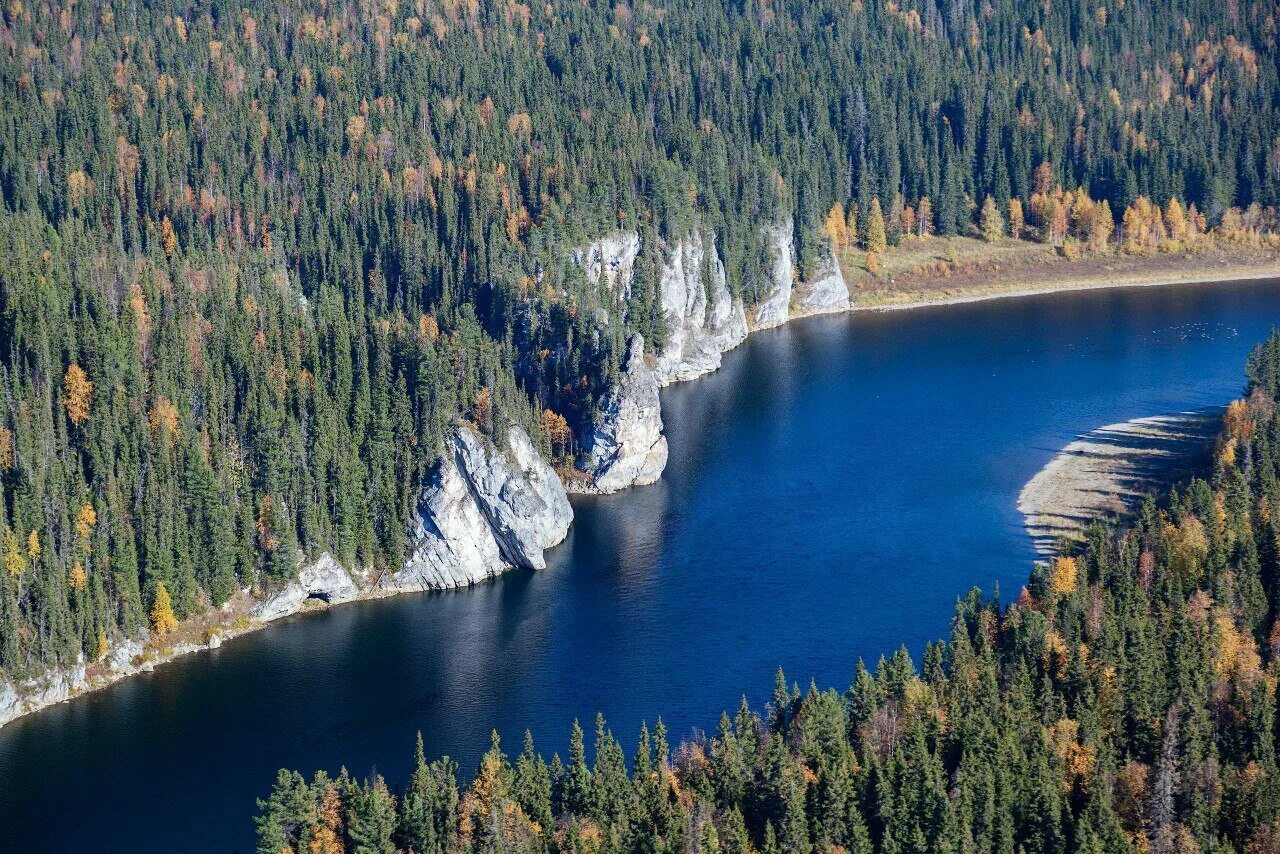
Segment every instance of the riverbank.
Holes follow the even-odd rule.
[[[1052,557],[1064,542],[1079,541],[1086,527],[1095,520],[1117,521],[1132,514],[1146,494],[1192,473],[1206,459],[1211,441],[1221,427],[1221,406],[1174,414],[1141,418],[1101,427],[1083,435],[1060,450],[1022,489],[1017,506],[1039,557]]]
[[[1070,290],[1165,285],[1211,281],[1227,282],[1280,277],[1280,260],[1275,253],[1264,253],[1247,265],[1241,255],[1203,255],[1189,272],[1172,276],[1168,264],[1179,261],[1181,255],[1131,259],[1123,256],[1046,263],[1062,277],[1052,282],[1020,287],[1009,279],[1019,267],[1007,265],[984,286],[953,276],[938,278],[938,287],[922,291],[903,279],[896,280],[903,288],[877,298],[850,280],[851,311],[905,309],[919,306],[953,304]],[[112,649],[100,662],[81,663],[67,671],[51,673],[16,688],[0,682],[0,726],[38,710],[102,689],[139,673],[147,672],[198,651],[216,647],[227,641],[265,627],[277,620],[257,620],[252,614],[269,596],[241,590],[226,607],[190,617],[163,641],[133,639]],[[352,573],[359,590],[341,601],[364,601],[418,590],[400,590]],[[334,606],[319,598],[307,597],[299,610],[282,616],[321,610]],[[792,311],[787,320],[825,312]],[[980,276],[976,271],[965,275]]]
[[[992,245],[972,238],[917,238],[885,254],[880,277],[865,272],[865,253],[847,252],[841,260],[850,295],[850,310],[895,310],[1074,291],[1280,278],[1280,248],[1263,246],[1208,245],[1195,251],[1151,255],[1089,254],[1071,260],[1042,244],[1005,239]]]

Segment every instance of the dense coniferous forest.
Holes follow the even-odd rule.
[[[958,602],[949,640],[928,645],[918,666],[904,648],[869,671],[860,664],[844,692],[789,686],[781,673],[764,714],[746,706],[721,717],[717,731],[671,748],[663,727],[642,730],[630,765],[618,740],[598,718],[590,762],[583,731],[574,723],[567,756],[544,761],[529,735],[513,760],[495,737],[469,784],[459,789],[457,767],[446,758],[427,762],[419,739],[416,769],[395,794],[384,780],[281,772],[257,819],[261,852],[657,851],[710,852],[1244,852],[1258,854],[1280,850],[1280,769],[1277,765],[1277,681],[1280,671],[1280,333],[1249,357],[1247,397],[1230,405],[1224,417],[1211,475],[1174,490],[1160,503],[1148,497],[1132,525],[1120,531],[1094,524],[1083,546],[1038,567],[1013,604],[985,599],[975,590]]]
[[[1097,232],[1105,249],[1113,209],[1134,239],[1168,213],[1194,209],[1189,228],[1265,224],[1280,193],[1280,61],[1275,4],[1181,0],[1167,3],[800,0],[665,3],[255,0],[11,1],[0,14],[0,561],[0,672],[12,680],[102,654],[121,639],[224,602],[239,588],[269,589],[295,573],[299,554],[329,550],[350,567],[398,566],[423,477],[455,419],[527,425],[545,451],[548,410],[580,436],[633,331],[660,342],[663,322],[656,284],[661,242],[698,229],[714,233],[736,294],[752,304],[763,286],[760,226],[792,215],[802,269],[833,233],[831,210],[848,211],[854,239],[894,243],[910,230],[957,234],[1040,216],[1046,236],[1061,238],[1065,192],[1110,206]],[[569,259],[572,248],[621,227],[640,231],[645,247],[622,323],[599,324],[604,296]]]

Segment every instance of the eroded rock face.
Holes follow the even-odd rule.
[[[0,682],[0,726],[29,712],[62,702],[83,691],[89,685],[86,664],[81,654],[74,666],[64,670],[51,670],[43,676],[15,685],[8,682]]]
[[[850,303],[849,292],[839,264],[829,245],[826,252],[811,276],[798,291],[797,308],[803,314],[817,314],[848,310]]]
[[[462,426],[453,436],[431,482],[423,492],[413,534],[414,549],[403,569],[390,580],[399,589],[445,589],[473,584],[514,567],[545,568],[544,550],[564,540],[572,520],[572,510],[559,478],[534,447],[526,432],[514,426],[508,431],[508,451],[495,448],[469,426]]]
[[[677,243],[666,256],[661,274],[660,293],[668,334],[655,369],[660,385],[687,380],[715,370],[720,366],[722,354],[736,346],[747,336],[745,311],[740,301],[733,300],[723,265],[713,241],[705,252],[701,234],[695,231],[691,236]]]
[[[316,599],[332,604],[349,601],[359,595],[359,587],[350,575],[327,551],[315,561],[301,569],[297,579],[253,609],[252,616],[256,619],[266,622],[295,613],[300,610],[308,599]]]
[[[769,274],[770,293],[756,306],[754,321],[755,328],[762,329],[771,328],[785,323],[789,319],[792,287],[795,276],[793,238],[793,222],[788,219],[783,223],[764,229],[764,236],[771,259]]]
[[[655,482],[665,468],[668,452],[660,408],[658,377],[645,361],[643,338],[635,335],[629,345],[627,356],[617,384],[600,401],[600,416],[584,443],[587,449],[583,465],[590,478],[587,483],[573,485],[578,492],[612,493],[633,485],[643,485]]]
[[[538,452],[525,432],[514,425],[508,432],[508,449],[506,455],[492,446],[470,428],[464,427],[458,431],[455,443],[460,452],[462,473],[468,478],[475,498],[496,540],[503,559],[513,566],[536,569],[546,568],[544,550],[562,541],[568,532],[573,513],[560,479]]]
[[[634,265],[640,249],[640,239],[638,233],[630,230],[609,235],[573,252],[572,260],[583,267],[589,280],[606,285],[620,303],[625,303],[630,299]]]

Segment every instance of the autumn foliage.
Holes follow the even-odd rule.
[[[172,605],[170,596],[163,582],[159,582],[156,586],[150,616],[151,628],[156,637],[162,639],[177,628],[178,623]]]
[[[80,425],[87,421],[90,415],[91,400],[94,386],[83,369],[77,364],[72,363],[66,370],[63,381],[63,400],[68,417],[74,425]]]

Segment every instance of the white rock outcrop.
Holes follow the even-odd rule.
[[[831,247],[827,245],[825,254],[818,264],[811,277],[797,291],[797,309],[800,314],[817,314],[844,311],[850,307],[849,291],[839,264]]]
[[[630,299],[634,265],[640,249],[640,237],[635,231],[624,231],[603,237],[585,247],[579,248],[572,253],[572,260],[583,267],[589,280],[599,284],[604,284],[620,303],[625,303]]]
[[[747,337],[746,313],[741,302],[734,300],[729,289],[725,269],[713,241],[706,252],[701,234],[695,230],[691,236],[675,244],[664,259],[660,282],[660,294],[667,330],[662,352],[658,358],[655,370],[660,386],[691,379],[720,368],[722,354],[735,347]]]
[[[657,374],[645,362],[643,340],[639,335],[632,337],[621,374],[616,385],[604,394],[599,404],[600,414],[584,442],[586,449],[583,468],[589,476],[588,482],[573,484],[575,491],[604,494],[615,492],[633,485],[644,485],[656,482],[665,468],[668,455],[667,441],[663,431]]]
[[[398,589],[446,589],[473,584],[514,567],[540,569],[546,566],[544,550],[564,540],[574,516],[562,483],[522,429],[513,426],[508,431],[508,450],[495,448],[469,426],[461,426],[451,439],[430,483],[424,490],[415,522],[412,553],[402,569],[389,580]]]
[[[503,558],[513,566],[536,569],[546,568],[544,550],[562,541],[567,534],[573,517],[572,509],[559,477],[538,452],[523,429],[513,426],[508,429],[508,448],[505,454],[488,444],[478,434],[466,427],[459,430],[456,443],[462,454],[462,471],[467,476],[478,504],[497,542]]]
[[[144,652],[144,644],[136,639],[128,638],[111,649],[105,660],[108,672],[124,674],[132,671],[134,660]]]
[[[321,600],[329,605],[352,600],[359,595],[360,589],[351,576],[329,553],[325,552],[317,560],[301,569],[297,579],[252,609],[252,616],[259,621],[267,622],[298,612],[309,599]]]
[[[51,670],[42,676],[17,685],[7,682],[0,682],[0,726],[29,712],[65,701],[84,690],[89,684],[85,660],[81,654],[73,667],[63,670]]]
[[[764,236],[771,261],[768,275],[769,294],[755,306],[754,328],[763,329],[775,327],[784,323],[789,319],[792,287],[795,276],[793,237],[793,224],[791,218],[781,223],[764,229]]]

